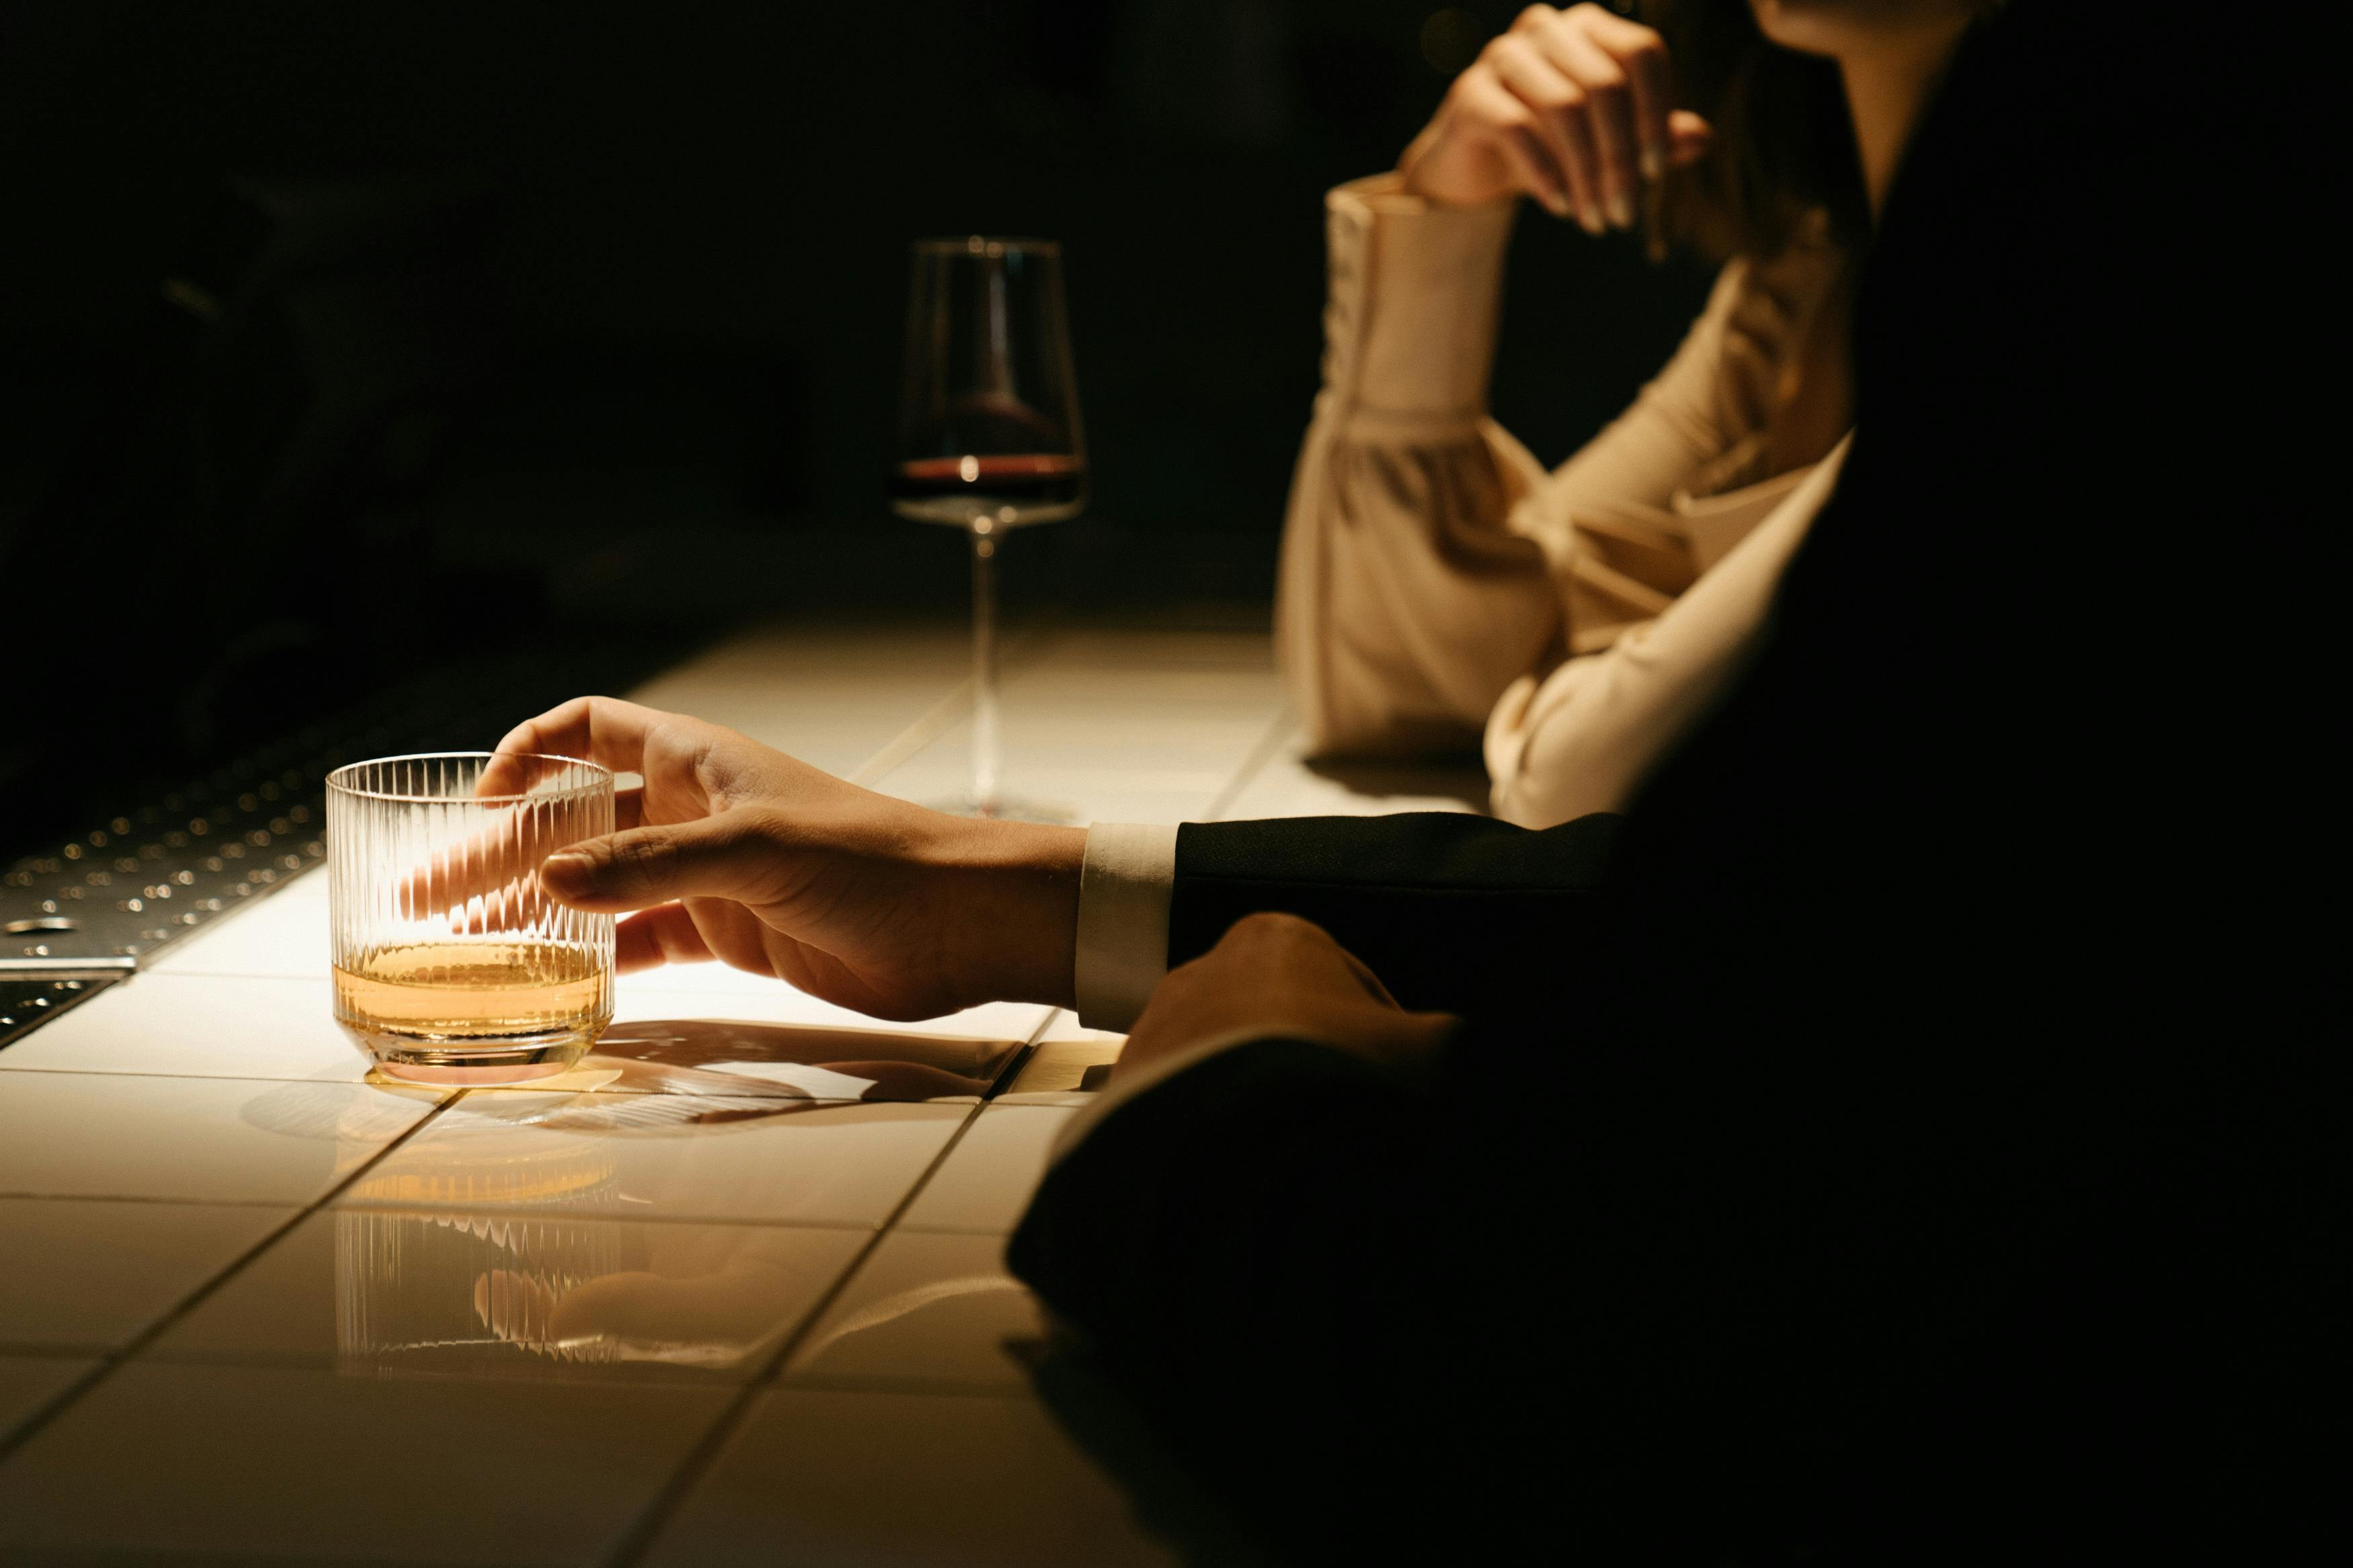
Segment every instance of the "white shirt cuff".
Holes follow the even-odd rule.
[[[1074,972],[1074,994],[1080,1021],[1088,1027],[1123,1033],[1131,1027],[1166,973],[1177,827],[1170,825],[1097,824],[1089,827],[1080,885]]]

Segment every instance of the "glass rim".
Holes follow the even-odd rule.
[[[1060,257],[1060,242],[1035,237],[974,234],[918,239],[911,243],[911,250],[915,254],[934,255],[945,254],[1001,255],[1008,251],[1014,251]]]
[[[613,787],[617,778],[615,771],[590,760],[551,753],[510,753],[484,751],[455,751],[397,754],[361,760],[341,765],[328,773],[324,782],[328,792],[357,798],[404,804],[436,805],[484,805],[526,801],[544,801]],[[505,795],[467,796],[457,801],[443,795],[362,789],[345,781],[345,775],[357,769],[408,762],[486,760],[507,755],[524,761],[563,763],[590,770],[602,776],[554,790]]]

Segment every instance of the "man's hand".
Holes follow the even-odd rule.
[[[860,788],[719,726],[603,697],[569,701],[507,734],[479,787],[495,795],[526,783],[529,752],[584,757],[645,780],[617,800],[617,832],[555,852],[540,866],[539,885],[560,903],[596,912],[634,912],[619,925],[618,963],[624,972],[668,962],[724,961],[739,968],[777,976],[817,996],[881,1018],[920,1019],[998,998],[1071,1005],[1078,891],[1084,830],[954,818]]]
[[[1591,233],[1634,225],[1640,182],[1695,161],[1706,153],[1711,131],[1700,115],[1674,109],[1664,43],[1653,30],[1588,3],[1562,11],[1546,5],[1531,5],[1457,79],[1430,124],[1409,146],[1398,165],[1408,191],[1447,205],[1480,205],[1525,192],[1560,217],[1574,217]]]
[[[1240,920],[1209,952],[1168,973],[1128,1037],[1113,1074],[1132,1072],[1210,1038],[1247,1029],[1271,1038],[1297,1038],[1334,1046],[1384,1062],[1406,1063],[1434,1051],[1460,1022],[1449,1014],[1404,1012],[1375,975],[1320,927],[1296,916],[1265,912]]]

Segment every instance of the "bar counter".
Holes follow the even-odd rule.
[[[0,1560],[546,1563],[1160,1563],[1198,1555],[1039,1398],[1036,1357],[1047,1326],[1000,1257],[1055,1134],[1120,1043],[1049,1007],[997,1004],[915,1025],[876,1023],[770,981],[705,964],[623,978],[612,1030],[574,1073],[526,1089],[435,1090],[377,1079],[330,1016],[324,875],[312,863],[0,1052]],[[1457,774],[1401,773],[1345,783],[1302,765],[1262,631],[1177,623],[1033,629],[1007,649],[1008,783],[1099,821],[1174,821],[1462,806],[1474,786]],[[629,694],[713,720],[875,787],[916,800],[952,797],[965,780],[967,644],[957,627],[781,628],[740,636]]]

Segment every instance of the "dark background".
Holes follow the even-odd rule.
[[[1517,6],[1379,0],[868,0],[856,4],[16,3],[0,20],[0,601],[7,604],[12,732],[0,740],[0,778],[17,826],[129,795],[363,700],[397,678],[529,646],[641,645],[648,662],[758,615],[951,613],[963,589],[959,538],[892,519],[881,505],[910,238],[978,230],[1062,239],[1095,483],[1087,516],[1014,541],[1005,574],[1017,606],[1265,602],[1290,468],[1317,382],[1324,188],[1391,165],[1459,68]],[[1707,273],[1526,216],[1514,240],[1494,409],[1547,462],[1566,457],[1661,363],[1704,294]]]

